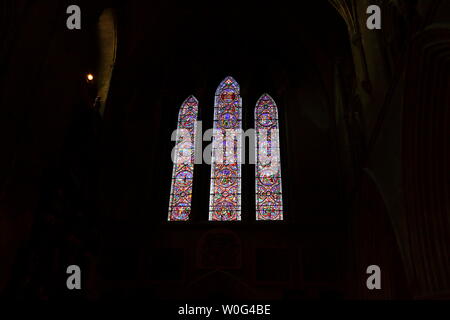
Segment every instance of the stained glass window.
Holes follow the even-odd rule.
[[[209,212],[209,220],[214,221],[237,221],[241,220],[241,157],[242,101],[240,95],[240,89],[238,83],[231,77],[227,77],[222,82],[217,89],[215,97],[214,118],[211,169],[210,203]]]
[[[176,143],[172,157],[174,163],[173,168],[168,221],[188,221],[191,211],[191,207],[193,180],[195,153],[195,144],[196,124],[198,112],[198,100],[194,97],[190,95],[183,103],[179,112],[177,133],[176,134]]]
[[[283,220],[282,189],[279,140],[278,110],[274,101],[268,94],[264,94],[258,101],[255,109],[256,143],[256,217],[257,220]]]

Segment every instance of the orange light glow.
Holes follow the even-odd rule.
[[[93,81],[94,79],[94,78],[93,74],[88,74],[87,77],[88,82],[89,81]]]

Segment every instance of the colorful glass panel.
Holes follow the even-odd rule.
[[[172,157],[174,163],[173,168],[168,220],[171,221],[188,221],[191,211],[191,206],[193,182],[195,154],[195,144],[196,124],[198,112],[198,102],[195,97],[191,96],[184,101],[179,112],[177,133],[176,136],[176,143]]]
[[[258,101],[255,110],[256,144],[256,220],[283,220],[282,187],[279,140],[278,110],[274,101],[268,94],[264,94]]]
[[[219,86],[216,92],[215,101],[212,151],[209,220],[214,221],[237,221],[241,220],[241,157],[242,101],[240,95],[240,89],[238,83],[231,77],[226,77]]]

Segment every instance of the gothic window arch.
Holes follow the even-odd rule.
[[[217,90],[215,95],[214,116],[212,157],[211,162],[211,177],[210,194],[209,221],[241,221],[241,144],[240,135],[242,128],[242,100],[240,96],[240,88],[237,82],[231,77],[227,77],[222,81]]]
[[[196,124],[198,113],[198,100],[193,96],[189,96],[183,103],[180,109],[178,119],[178,124],[176,134],[176,144],[172,154],[173,166],[171,189],[169,204],[169,210],[168,221],[185,221],[189,220],[191,209],[193,184],[193,180],[195,156],[195,144]]]
[[[231,77],[227,77],[220,84],[215,93],[214,115],[211,158],[210,192],[209,197],[209,221],[241,221],[242,159],[242,101],[239,84]],[[254,110],[254,132],[255,142],[252,148],[255,152],[255,181],[256,221],[279,221],[284,220],[283,206],[279,127],[278,108],[273,98],[267,94],[263,94],[258,100]],[[174,163],[173,167],[168,221],[186,221],[190,219],[193,188],[193,181],[195,157],[196,126],[199,103],[195,97],[191,96],[184,101],[180,109],[176,137],[176,143],[172,157]],[[246,182],[252,184],[251,180]]]
[[[276,103],[268,94],[263,94],[257,103],[255,108],[256,154],[255,174],[256,180],[256,220],[283,220],[282,187],[279,134],[278,111]]]

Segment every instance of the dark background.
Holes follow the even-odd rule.
[[[450,299],[450,210],[449,129],[450,4],[441,0],[331,0],[302,1],[296,4],[280,1],[248,3],[211,1],[207,4],[160,1],[61,1],[1,0],[0,17],[0,296],[18,299],[88,299],[127,298],[247,300],[252,299]],[[176,127],[178,109],[185,98],[193,93],[200,102],[200,115],[204,130],[212,128],[214,92],[225,76],[233,76],[241,86],[244,129],[253,128],[253,108],[262,93],[269,93],[279,106],[285,222],[255,222],[254,165],[243,165],[243,221],[238,223],[208,223],[210,165],[196,165],[192,220],[185,223],[167,223],[171,173],[172,132]],[[66,268],[73,263],[82,267],[82,291],[69,291],[66,287]],[[366,268],[374,263],[382,269],[382,290],[370,291],[366,288]],[[382,30],[366,29],[366,7],[374,3],[382,8]],[[66,8],[73,3],[81,6],[82,30],[66,29]],[[110,85],[107,95],[99,89],[104,82]],[[85,81],[88,73],[95,74],[92,82]],[[107,29],[107,41],[98,40]],[[102,72],[106,64],[113,73]],[[105,9],[114,13],[105,19]],[[94,103],[98,95],[102,105]]]

